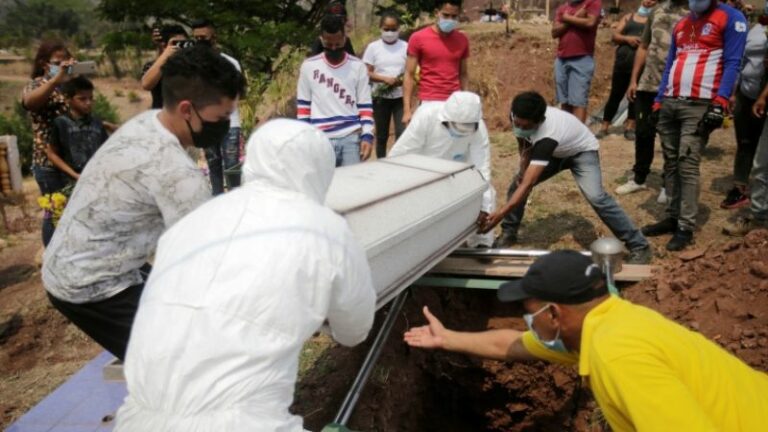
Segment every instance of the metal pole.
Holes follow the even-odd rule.
[[[334,419],[334,423],[338,425],[346,425],[353,411],[365,385],[380,355],[384,345],[404,303],[407,296],[408,290],[403,290],[393,301],[386,317],[354,381],[343,402],[339,411]]]
[[[530,250],[508,249],[483,249],[461,248],[455,250],[450,256],[486,257],[506,257],[529,258],[535,258],[552,253],[548,250]],[[586,256],[592,256],[591,252],[587,251],[581,251],[581,253]]]

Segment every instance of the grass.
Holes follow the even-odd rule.
[[[321,332],[318,336],[312,338],[305,343],[300,354],[298,378],[300,380],[304,378],[308,373],[314,369],[319,368],[319,375],[324,376],[331,372],[335,366],[333,360],[324,355],[328,349],[336,344],[331,337]]]

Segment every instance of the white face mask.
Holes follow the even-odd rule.
[[[399,37],[399,31],[388,31],[382,30],[381,33],[381,37],[384,42],[389,43],[393,43],[397,41]]]

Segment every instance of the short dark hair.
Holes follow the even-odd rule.
[[[343,2],[335,0],[329,3],[326,9],[326,13],[330,15],[335,15],[343,17],[347,17],[347,11],[345,6]]]
[[[334,34],[341,32],[344,33],[344,21],[340,16],[336,15],[326,15],[321,22],[321,30],[323,33]]]
[[[218,103],[222,97],[228,97],[234,99],[245,94],[245,79],[235,66],[209,46],[199,44],[192,47],[183,49],[170,57],[162,67],[162,91],[164,107],[174,106],[183,100],[189,100],[198,108]]]
[[[78,92],[83,91],[91,91],[95,89],[91,81],[87,78],[79,75],[72,78],[62,85],[62,92],[66,98],[71,98],[75,96]]]
[[[389,18],[393,19],[397,22],[398,26],[402,24],[400,15],[395,11],[391,10],[387,10],[383,12],[382,13],[380,19],[379,26],[383,25],[385,20]]]
[[[184,37],[188,37],[186,30],[182,26],[178,25],[167,25],[162,27],[160,31],[161,39],[163,44],[167,44],[170,39],[175,36],[183,35]]]
[[[191,29],[205,28],[207,27],[214,28],[213,22],[211,20],[204,18],[200,18],[202,19],[197,19],[192,21],[190,25]]]
[[[519,94],[512,100],[511,111],[514,116],[521,119],[530,120],[538,123],[544,120],[547,104],[542,95],[534,91],[528,91]]]
[[[457,7],[460,8],[462,7],[462,0],[436,0],[435,3],[435,10],[439,10],[446,4],[452,5]]]

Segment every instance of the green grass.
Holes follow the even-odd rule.
[[[330,358],[324,355],[328,349],[332,347],[335,343],[330,336],[321,333],[317,336],[312,338],[305,343],[300,353],[298,379],[300,380],[304,378],[308,372],[314,369],[319,368],[318,372],[320,376],[324,376],[332,371],[335,367],[335,362]]]

